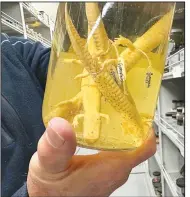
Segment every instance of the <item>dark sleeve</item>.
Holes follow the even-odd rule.
[[[27,188],[27,184],[26,183],[18,190],[16,190],[18,191],[14,193],[11,197],[28,197],[29,196],[28,193]]]
[[[11,67],[15,64],[20,64],[15,66],[15,71],[13,67],[12,72],[16,71],[20,72],[21,76],[23,75],[23,79],[27,79],[28,74],[26,70],[30,72],[29,74],[34,74],[35,79],[40,82],[43,89],[45,88],[46,78],[48,68],[50,52],[50,48],[46,48],[39,42],[32,43],[31,41],[26,39],[15,37],[10,37],[2,33],[1,38],[1,49],[3,46],[2,55],[6,55],[7,64],[4,64],[3,66],[5,73],[3,73],[4,79],[9,79],[7,82],[10,80],[10,84],[16,81],[12,81],[9,74],[11,73],[10,71]],[[4,176],[10,175],[6,180],[6,184],[3,189],[4,189],[4,196],[19,197],[28,197],[27,187],[26,183],[23,183],[27,180],[24,176],[22,184],[18,183],[18,187],[14,185],[8,185],[10,179],[15,176],[8,171],[3,171],[7,174]],[[14,154],[14,159],[12,154],[6,154],[10,152],[3,153],[10,156],[10,160],[5,160],[4,166],[8,169],[15,165],[14,160],[17,160],[24,155],[27,161],[29,155],[34,151],[31,147],[25,152],[22,144],[17,146],[20,148],[15,149],[19,155],[17,158]],[[42,126],[40,126],[41,122],[41,118],[39,121],[40,123],[37,122],[35,126],[37,131],[41,131]],[[33,137],[30,139],[34,140],[33,146],[34,146],[36,138],[41,134],[37,134],[31,135]],[[19,175],[20,171],[24,172],[25,170],[18,168],[14,173]],[[13,101],[16,97],[14,95],[13,100],[12,98],[12,93],[9,94],[11,95],[7,94]],[[7,85],[8,88],[7,91],[13,87],[17,87],[16,83],[15,86],[11,86]],[[21,110],[19,115],[26,112]],[[33,131],[33,130],[29,128],[26,132]],[[28,87],[32,83],[27,83],[26,87]],[[13,126],[14,130],[16,127],[14,122]],[[28,68],[22,70],[23,66]],[[14,106],[17,110],[18,110],[18,106]],[[41,101],[41,97],[40,100],[38,98],[37,101]],[[40,106],[39,102],[36,106]],[[29,97],[25,97],[30,99],[30,94]],[[31,100],[25,100],[28,102]],[[29,105],[33,106],[33,103]],[[20,130],[20,134],[23,132]],[[35,83],[38,85],[40,83]],[[38,113],[38,108],[36,112]],[[42,117],[37,114],[37,116]],[[9,192],[8,196],[6,194]],[[23,161],[22,164],[24,167]],[[26,109],[29,110],[30,108]],[[13,102],[16,103],[18,102]],[[32,117],[34,116],[29,116]],[[20,135],[19,140],[20,140]],[[5,80],[4,83],[5,84]]]
[[[50,55],[50,48],[48,48],[44,46],[39,42],[34,42],[33,44],[30,40],[26,39],[13,37],[9,37],[10,43],[11,41],[12,46],[14,46],[16,51],[20,54],[35,75],[36,77],[39,81],[43,89],[45,89],[46,78],[47,74],[49,61]]]

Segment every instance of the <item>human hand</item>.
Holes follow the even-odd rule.
[[[98,196],[109,196],[118,188],[126,182],[132,169],[133,168],[153,155],[156,150],[156,143],[153,130],[146,142],[140,147],[133,151],[126,151],[104,152],[104,151],[94,155],[74,155],[76,148],[76,141],[75,134],[70,124],[65,120],[61,118],[53,118],[50,122],[45,132],[39,141],[37,151],[32,157],[30,162],[27,182],[28,192],[30,197],[34,196],[39,197],[45,196],[49,197],[56,196]]]

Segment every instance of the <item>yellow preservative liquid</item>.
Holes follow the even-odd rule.
[[[119,34],[111,39],[107,33],[102,19],[97,19],[105,8],[104,6],[101,13],[99,3],[82,3],[86,11],[86,16],[84,19],[88,36],[83,39],[74,24],[78,24],[72,18],[72,4],[60,4],[56,23],[56,27],[49,66],[43,106],[43,119],[46,126],[49,120],[54,117],[62,117],[68,120],[73,126],[76,133],[78,145],[95,149],[112,150],[121,150],[132,149],[140,146],[144,141],[148,135],[152,123],[165,62],[167,47],[167,41],[171,26],[174,6],[172,3],[168,4],[168,9],[150,28],[137,38],[133,42],[126,37]],[[68,38],[70,43],[65,51],[62,46]],[[61,37],[60,34],[66,35]]]

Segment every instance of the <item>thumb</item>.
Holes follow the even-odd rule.
[[[45,132],[39,141],[37,151],[40,167],[44,168],[45,171],[52,173],[58,173],[65,170],[69,165],[71,161],[71,159],[75,152],[76,148],[76,138],[71,125],[65,120],[61,118],[57,117],[52,119],[49,123]]]

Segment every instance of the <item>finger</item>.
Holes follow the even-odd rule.
[[[155,136],[151,129],[149,136],[142,146],[133,151],[129,151],[101,152],[97,154],[84,156],[80,156],[74,157],[78,162],[82,160],[87,164],[82,166],[86,169],[82,171],[83,181],[86,182],[85,189],[86,195],[89,191],[95,190],[98,197],[99,193],[103,196],[108,196],[116,189],[122,185],[126,182],[133,167],[137,166],[139,164],[154,154],[156,149],[156,145]],[[80,182],[76,185],[83,187],[82,182]],[[106,195],[102,195],[103,192]],[[85,175],[84,173],[83,173],[85,171]]]
[[[49,123],[45,132],[39,141],[37,151],[38,156],[40,165],[43,168],[47,171],[53,173],[57,173],[63,171],[69,166],[71,159],[75,152],[76,148],[76,138],[71,125],[65,120],[61,118],[57,117],[52,119]]]
[[[131,159],[132,157],[132,167],[134,167],[138,165],[146,160],[155,154],[156,150],[156,141],[155,134],[152,128],[150,131],[150,133],[146,141],[138,148],[130,153],[129,152]]]

